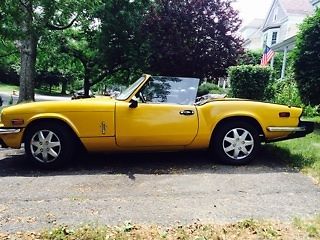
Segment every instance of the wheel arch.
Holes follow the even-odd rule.
[[[25,127],[25,129],[22,137],[22,141],[26,140],[25,139],[26,134],[29,130],[32,127],[40,123],[56,123],[64,126],[68,128],[72,133],[75,137],[79,137],[79,133],[73,124],[67,119],[63,117],[58,115],[44,116],[39,115],[32,118]]]
[[[211,136],[210,145],[211,145],[215,134],[218,130],[221,127],[225,124],[229,123],[230,122],[236,122],[234,121],[244,122],[248,123],[256,128],[257,130],[261,141],[265,141],[265,136],[262,128],[258,120],[253,117],[249,116],[231,116],[220,120],[215,126],[212,132]]]
[[[34,164],[39,167],[47,169],[58,168],[62,167],[65,163],[73,161],[73,156],[79,152],[81,153],[86,150],[82,142],[77,136],[75,132],[69,124],[62,119],[58,118],[43,117],[41,118],[36,118],[29,122],[25,128],[23,133],[22,140],[25,144],[24,147],[29,160]],[[34,155],[31,145],[32,138],[34,138],[34,133],[40,130],[45,130],[52,131],[54,134],[58,134],[58,140],[60,143],[60,148],[63,151],[59,151],[55,156],[51,154],[50,155],[55,157],[49,161],[48,160],[49,153],[48,153],[50,146],[47,146],[47,152],[46,157],[42,154],[42,157],[38,158],[40,153]],[[61,136],[63,140],[63,145],[60,141]],[[40,149],[41,152],[45,150]],[[45,141],[51,141],[50,139]],[[48,143],[42,143],[47,145]]]

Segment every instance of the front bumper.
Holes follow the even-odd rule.
[[[296,127],[268,127],[267,130],[271,132],[293,132],[287,136],[288,137],[283,138],[268,140],[265,142],[271,143],[269,142],[274,142],[281,141],[285,140],[298,138],[306,136],[308,134],[312,133],[314,130],[314,122],[306,121],[300,121],[298,126]]]
[[[0,124],[0,146],[3,148],[8,148],[9,146],[15,148],[19,148],[21,145],[21,140],[23,132],[23,128],[9,128],[3,127],[3,124]]]

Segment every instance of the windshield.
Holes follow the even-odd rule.
[[[143,81],[145,78],[146,77],[142,77],[140,78],[130,86],[117,97],[116,100],[125,100],[129,98],[129,97],[134,91]]]
[[[199,79],[195,78],[171,77],[156,76],[152,76],[143,88],[142,87],[141,94],[144,102],[149,103],[168,103],[186,105],[194,104],[196,96],[199,83]]]

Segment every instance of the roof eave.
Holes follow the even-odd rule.
[[[271,9],[272,10],[274,6],[276,1],[277,1],[279,0],[274,0],[270,8],[269,9],[268,13],[262,26],[262,28],[263,30],[266,26],[266,24],[268,20],[271,13]]]
[[[271,49],[277,52],[281,52],[284,51],[285,48],[288,47],[287,51],[288,50],[294,49],[293,48],[295,44],[296,39],[296,35],[293,36],[281,42],[271,46]]]

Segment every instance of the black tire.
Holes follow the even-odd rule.
[[[239,121],[222,123],[214,133],[211,144],[211,148],[215,151],[213,152],[218,155],[218,159],[222,162],[228,164],[237,165],[241,165],[246,164],[253,160],[257,153],[260,147],[260,142],[259,135],[258,131],[255,126],[243,121]]]
[[[76,143],[74,136],[71,130],[66,126],[62,124],[54,122],[44,122],[32,126],[27,130],[24,143],[26,153],[29,160],[33,163],[39,167],[49,169],[55,169],[61,167],[66,164],[71,160],[74,155]]]

